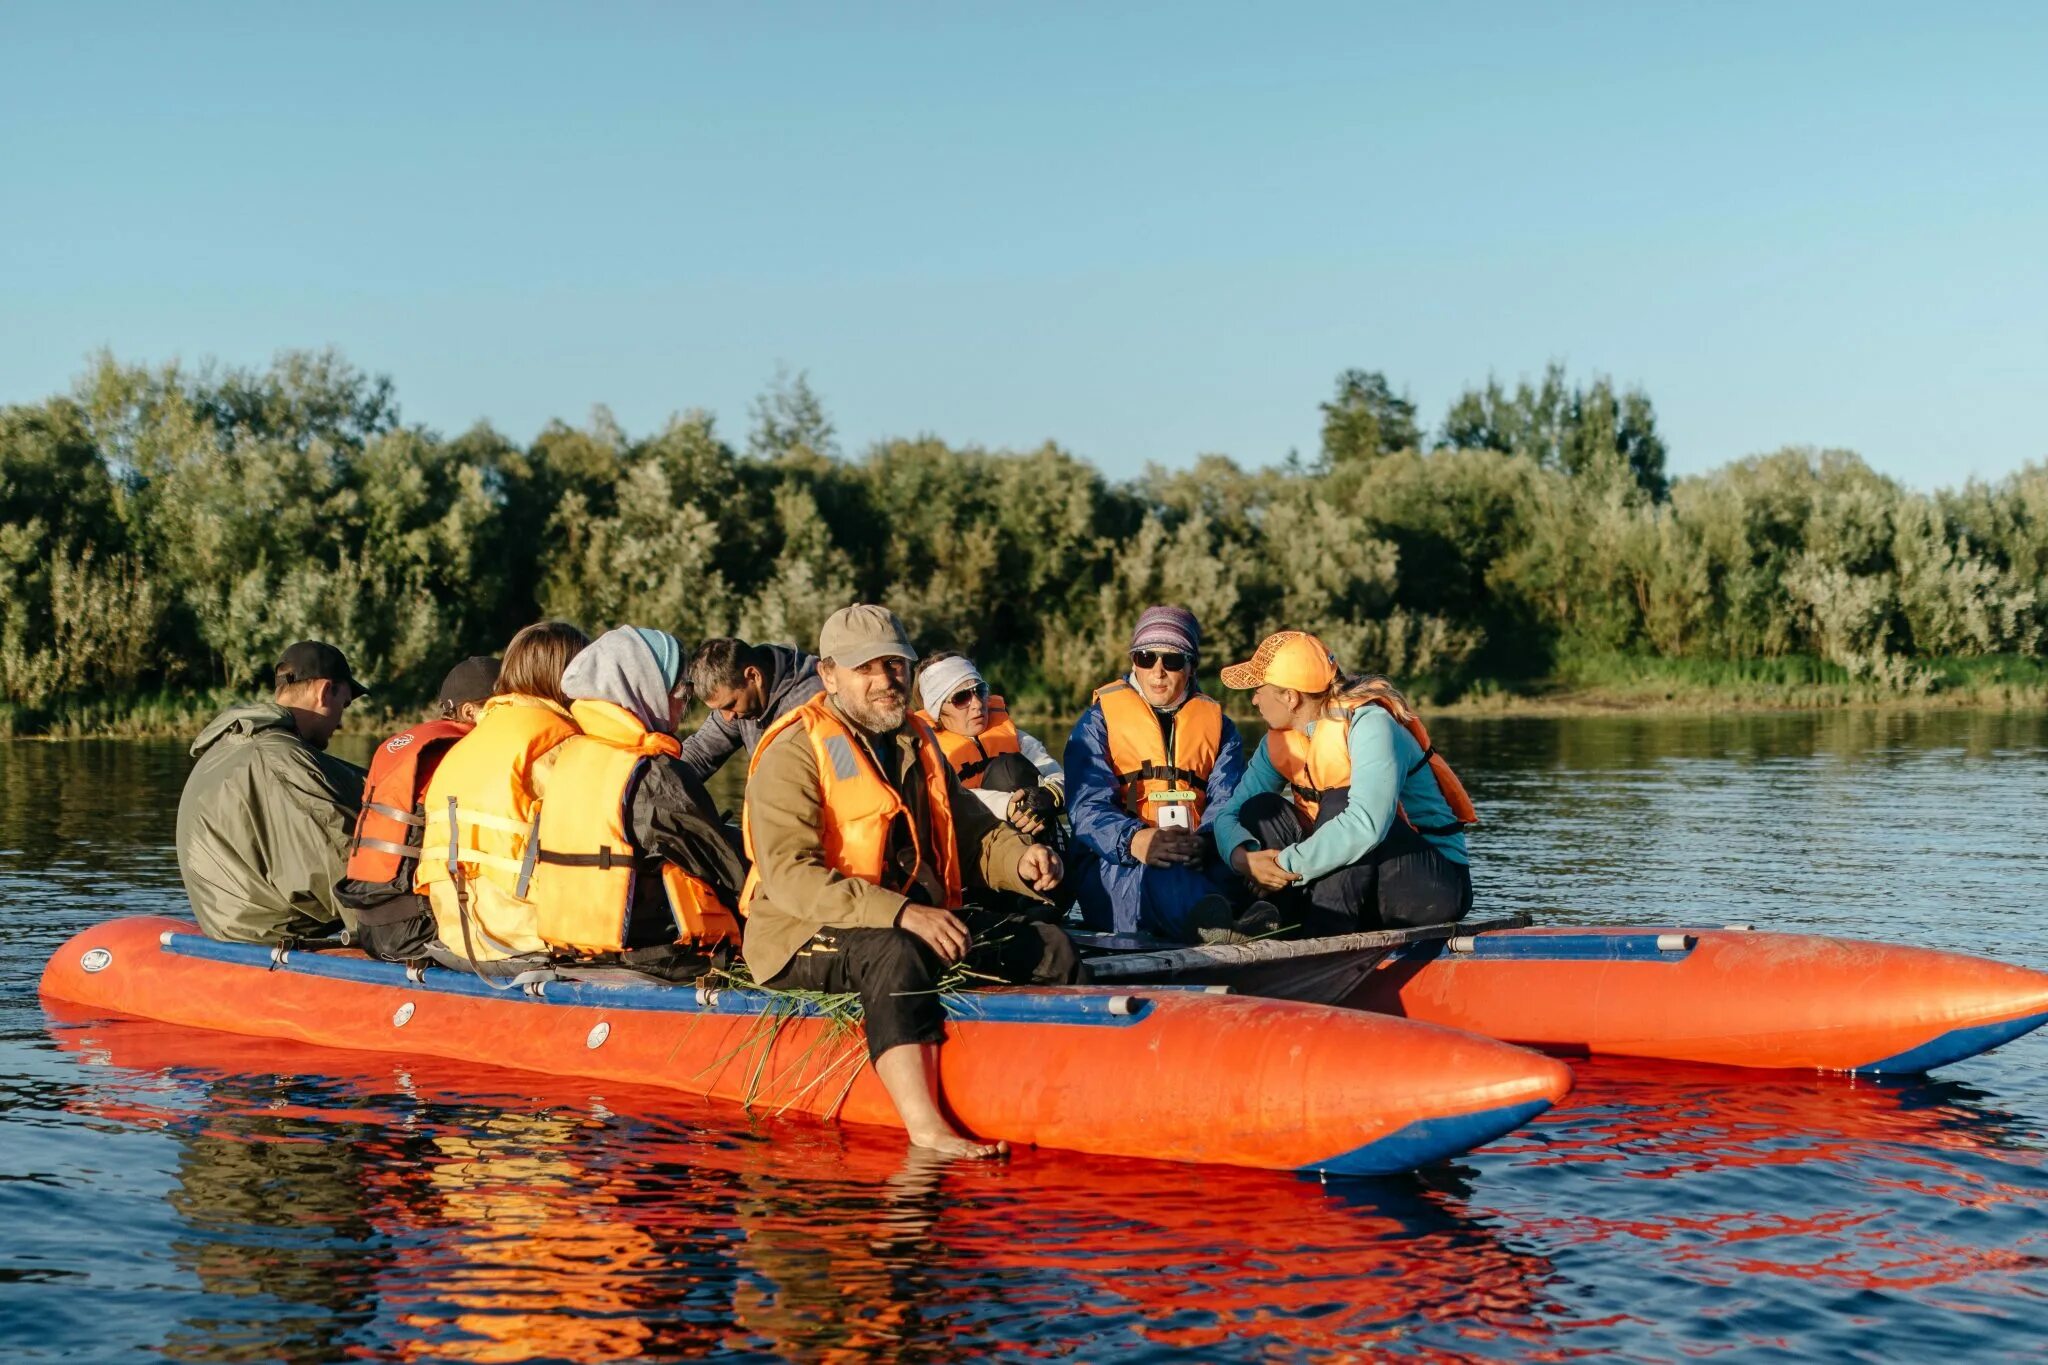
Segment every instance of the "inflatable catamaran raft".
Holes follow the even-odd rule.
[[[1622,1056],[1745,1067],[1911,1075],[1976,1055],[2048,1023],[2048,973],[1976,956],[1850,938],[1754,931],[1748,927],[1529,927],[1526,915],[1436,928],[1191,948],[1078,935],[1098,982],[1224,984],[1243,994],[1331,1003],[1469,1031],[1565,1056]]]
[[[1343,1174],[1395,1174],[1456,1155],[1512,1131],[1562,1098],[1572,1085],[1568,1067],[1553,1059],[1477,1035],[1381,1014],[1171,985],[970,991],[950,1002],[950,1040],[941,1052],[943,1094],[959,1122],[980,1137],[1104,1154]],[[54,952],[40,983],[48,999],[181,1025],[337,1047],[505,1064],[548,1074],[657,1085],[769,1110],[896,1126],[896,1112],[873,1074],[860,1033],[774,993],[557,976],[501,991],[466,973],[372,961],[350,950],[283,950],[208,940],[183,920],[128,916],[84,930]]]

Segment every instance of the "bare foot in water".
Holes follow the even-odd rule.
[[[985,1160],[1006,1157],[1010,1150],[1007,1141],[985,1142],[948,1130],[929,1132],[912,1132],[909,1137],[913,1146],[940,1158]]]

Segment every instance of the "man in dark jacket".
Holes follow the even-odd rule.
[[[681,763],[699,783],[707,781],[733,754],[743,748],[750,757],[762,734],[785,714],[821,692],[817,657],[787,645],[753,645],[732,637],[716,637],[703,641],[690,656],[685,675],[695,698],[710,712],[705,722],[682,743]]]
[[[349,839],[360,807],[364,771],[324,752],[348,705],[365,693],[340,651],[320,641],[292,644],[274,667],[274,700],[232,705],[205,728],[190,749],[197,762],[183,789],[176,821],[176,850],[180,870],[196,919],[209,936],[230,941],[273,942],[354,927],[353,913],[336,901],[334,887],[345,869]]]

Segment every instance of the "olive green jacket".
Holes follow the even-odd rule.
[[[341,924],[354,929],[354,914],[335,899],[334,887],[346,866],[347,850],[362,797],[364,772],[303,742],[288,710],[269,701],[232,705],[205,728],[190,748],[197,761],[183,789],[176,817],[176,853],[183,882],[200,927],[212,938],[273,943],[286,936],[316,936]]]

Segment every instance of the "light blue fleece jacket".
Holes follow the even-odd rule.
[[[1416,825],[1433,827],[1454,824],[1456,820],[1423,757],[1422,749],[1382,706],[1360,706],[1350,713],[1348,739],[1352,778],[1345,810],[1322,827],[1280,854],[1279,866],[1307,882],[1359,861],[1385,838],[1402,807]],[[1271,763],[1265,743],[1255,745],[1243,778],[1228,801],[1212,813],[1209,820],[1219,855],[1226,861],[1237,848],[1258,843],[1238,818],[1245,801],[1261,793],[1285,793],[1288,785]],[[1463,834],[1422,836],[1447,857],[1462,864],[1469,861]],[[1312,723],[1305,732],[1312,736],[1317,725],[1343,723],[1326,719]]]

